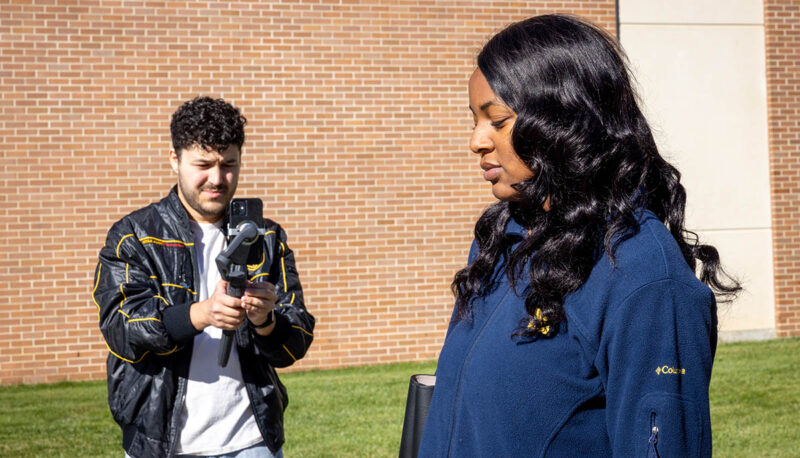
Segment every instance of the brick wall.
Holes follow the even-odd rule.
[[[0,0],[0,137],[2,141],[0,219],[0,384],[103,378],[107,351],[97,327],[97,311],[90,298],[96,257],[110,225],[125,214],[162,197],[176,179],[168,167],[170,114],[185,100],[201,94],[223,97],[240,107],[249,121],[239,196],[262,197],[267,215],[286,227],[298,264],[309,308],[318,320],[315,344],[298,368],[319,368],[436,358],[453,302],[448,286],[455,271],[465,262],[474,220],[492,198],[467,147],[472,119],[467,108],[467,82],[477,51],[489,36],[509,22],[545,12],[568,11],[586,16],[614,30],[614,1],[493,2],[485,1],[294,1],[185,2],[72,0],[17,2]]]
[[[765,0],[765,30],[768,96],[768,107],[772,201],[776,326],[778,336],[800,336],[800,110],[800,15],[800,3],[792,0]]]

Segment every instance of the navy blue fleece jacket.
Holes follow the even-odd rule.
[[[528,340],[510,337],[526,314],[524,307],[524,285],[517,285],[518,294],[510,287],[501,262],[493,290],[474,301],[472,319],[451,322],[438,362],[436,386],[420,450],[420,457],[653,456],[711,456],[711,439],[708,390],[717,337],[716,305],[712,291],[695,277],[666,227],[649,211],[642,216],[640,232],[618,246],[614,268],[606,255],[599,259],[583,287],[565,298],[566,320],[553,337]],[[524,235],[523,228],[511,220],[506,230]],[[477,254],[474,242],[469,261]]]

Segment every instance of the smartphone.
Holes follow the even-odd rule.
[[[260,198],[234,198],[229,205],[229,235],[235,235],[238,231],[236,228],[244,221],[251,221],[260,229],[264,227],[263,216],[263,204]]]

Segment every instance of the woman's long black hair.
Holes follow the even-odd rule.
[[[481,215],[474,230],[478,253],[472,262],[457,273],[451,287],[456,297],[456,315],[460,320],[470,315],[472,299],[484,293],[491,284],[495,266],[506,256],[506,269],[512,285],[516,285],[527,264],[529,284],[525,304],[529,317],[523,320],[515,334],[526,337],[545,333],[564,320],[564,297],[583,285],[603,251],[613,260],[617,245],[640,230],[637,215],[647,207],[668,227],[689,266],[696,272],[700,261],[699,278],[713,289],[721,301],[731,300],[742,288],[722,270],[716,248],[698,243],[697,235],[684,228],[685,191],[680,182],[680,173],[660,156],[648,124],[639,108],[623,54],[615,39],[594,25],[572,16],[545,14],[512,24],[489,40],[477,57],[478,66],[493,90],[517,115],[511,135],[515,152],[533,172],[533,177],[514,185],[519,194],[519,201],[495,203]],[[506,225],[512,217],[531,233],[525,239],[505,233]],[[542,209],[549,198],[549,211]]]

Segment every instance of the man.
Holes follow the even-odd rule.
[[[125,216],[111,228],[99,257],[92,297],[99,310],[100,327],[110,352],[107,360],[109,405],[114,418],[122,428],[125,454],[132,457],[188,455],[213,456],[282,456],[283,415],[288,399],[274,368],[288,366],[305,354],[313,338],[314,317],[306,311],[294,259],[282,227],[267,219],[263,243],[251,246],[247,266],[248,286],[241,299],[228,296],[214,259],[224,249],[227,208],[237,188],[246,119],[233,106],[220,99],[200,97],[184,103],[173,115],[171,129],[173,147],[169,158],[178,182],[164,199]],[[228,366],[218,367],[217,356],[222,330],[236,330]]]

